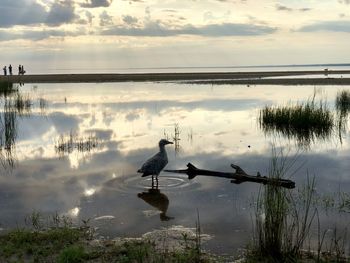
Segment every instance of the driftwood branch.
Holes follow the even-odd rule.
[[[219,177],[232,179],[231,183],[239,184],[245,182],[253,182],[272,185],[279,186],[291,189],[295,187],[295,182],[287,179],[281,179],[269,178],[265,176],[261,176],[258,171],[257,176],[248,175],[242,168],[236,165],[232,164],[231,165],[232,168],[235,169],[235,173],[222,172],[207,170],[200,169],[196,167],[193,164],[189,163],[187,165],[188,169],[178,170],[163,170],[166,172],[179,173],[188,175],[188,179],[192,179],[198,175]]]

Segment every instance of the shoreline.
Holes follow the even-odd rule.
[[[204,72],[182,73],[145,73],[111,74],[48,74],[22,75],[0,76],[0,81],[9,81],[15,83],[88,83],[111,82],[136,82],[159,81],[183,81],[192,84],[225,84],[268,85],[311,85],[315,84],[320,85],[350,85],[350,77],[339,78],[332,78],[332,75],[340,75],[344,74],[350,76],[350,70],[331,70],[323,71],[279,71],[245,72]],[[303,78],[284,78],[268,79],[272,77],[305,76],[322,75],[325,77]]]

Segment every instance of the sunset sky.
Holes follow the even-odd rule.
[[[228,66],[280,64],[345,63],[350,62],[350,0],[342,0],[186,0],[24,0],[0,0],[0,63],[5,65],[11,63],[16,65],[21,63],[37,69],[44,68],[104,68]]]

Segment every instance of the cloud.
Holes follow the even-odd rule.
[[[293,9],[279,4],[277,4],[276,7],[277,10],[280,11],[293,11]]]
[[[63,1],[55,1],[51,7],[46,20],[46,24],[53,26],[57,26],[65,23],[69,23],[73,21],[77,17],[74,12],[74,6],[72,1],[70,0],[67,0]]]
[[[36,24],[44,22],[47,16],[47,12],[44,6],[37,3],[33,0],[28,1],[24,0],[19,0],[15,1],[11,0],[1,0],[0,5],[0,27],[10,27],[16,25],[25,25]]]
[[[313,9],[311,8],[306,8],[308,7],[302,8],[293,8],[278,4],[276,4],[276,10],[281,11],[289,11],[287,12],[298,11],[303,12],[310,11]]]
[[[69,37],[69,36],[73,37],[85,34],[85,30],[81,29],[81,30],[76,31],[48,30],[27,30],[20,32],[16,32],[0,31],[0,42],[2,41],[6,41],[23,39],[37,41],[45,39],[52,37]]]
[[[350,4],[350,0],[339,0],[338,2],[342,4],[348,4],[346,5]]]
[[[229,23],[217,24],[213,24],[201,26],[197,27],[189,24],[182,27],[173,28],[169,28],[165,26],[158,22],[149,22],[143,27],[135,27],[115,26],[101,32],[101,35],[109,35],[132,36],[144,36],[157,37],[161,36],[163,37],[181,35],[211,36],[217,36],[215,37],[226,36],[252,36],[270,34],[276,31],[278,28],[267,26],[248,24]]]
[[[308,25],[304,26],[297,31],[301,32],[309,32],[324,31],[339,32],[343,32],[350,33],[350,21],[348,20],[346,21],[340,20],[338,21],[327,21],[323,22],[323,21],[318,22]]]
[[[112,4],[113,0],[86,0],[86,3],[84,3],[80,4],[81,7],[86,8],[91,8],[104,7],[108,7]]]
[[[0,4],[0,27],[6,28],[18,25],[46,24],[50,26],[58,26],[65,23],[69,23],[78,18],[74,12],[75,10],[73,1],[69,0],[59,1],[61,0],[55,0],[50,7],[49,10],[46,10],[44,5],[39,4],[34,0],[19,0],[15,1],[7,0],[2,0]]]
[[[125,23],[129,25],[130,25],[134,24],[138,22],[138,19],[135,17],[128,15],[124,16],[122,17],[124,18],[122,18]]]
[[[85,14],[89,23],[91,24],[94,17],[91,12],[87,11],[86,10]]]
[[[105,26],[109,26],[113,24],[113,17],[109,15],[106,11],[104,11],[100,14],[99,19],[100,17],[100,26],[104,27]]]

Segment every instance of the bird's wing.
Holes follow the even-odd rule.
[[[139,172],[145,174],[142,176],[153,175],[158,175],[163,168],[165,167],[168,162],[166,155],[164,159],[164,156],[160,153],[158,153],[146,161],[138,171]]]

